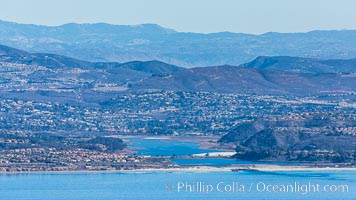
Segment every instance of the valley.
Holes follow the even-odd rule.
[[[184,156],[179,159],[188,159],[191,154],[208,153],[228,147],[228,151],[236,154],[222,157],[229,160],[215,160],[212,162],[234,163],[239,161],[256,162],[302,162],[331,164],[335,163],[350,166],[354,166],[356,153],[355,104],[355,81],[354,60],[323,60],[289,57],[258,57],[254,61],[238,66],[227,65],[187,69],[157,61],[137,61],[126,63],[89,62],[53,54],[35,54],[5,46],[0,46],[0,144],[2,157],[0,161],[3,171],[26,171],[46,169],[51,170],[86,170],[88,166],[91,170],[106,169],[131,169],[149,167],[170,167],[175,166],[169,157]],[[154,146],[163,147],[153,151],[135,150],[129,148],[130,142],[119,138],[132,137],[171,137],[176,139],[169,142],[157,140]],[[19,163],[26,163],[32,167],[18,169]],[[214,137],[213,142],[203,142],[204,137]],[[143,146],[149,145],[145,139],[137,143]],[[211,146],[206,150],[200,150],[200,145]],[[193,158],[192,162],[202,163]],[[192,139],[182,140],[187,137]]]

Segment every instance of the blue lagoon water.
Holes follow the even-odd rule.
[[[218,152],[222,150],[208,149],[201,149],[199,142],[188,142],[185,140],[181,140],[177,139],[173,141],[167,139],[153,138],[129,138],[125,140],[131,148],[135,149],[138,155],[164,156],[174,156],[172,155],[181,156],[213,152]],[[179,165],[196,165],[219,166],[224,166],[236,164],[276,164],[283,165],[298,164],[302,163],[282,162],[260,162],[246,161],[224,158],[177,158],[175,159],[171,159],[173,162]]]
[[[165,172],[143,173],[79,173],[57,174],[16,174],[0,175],[0,189],[1,199],[8,200],[103,200],[126,199],[271,199],[275,200],[282,199],[319,199],[323,200],[328,199],[355,199],[356,195],[356,171],[283,171],[271,172],[249,171],[241,171],[239,172]],[[294,185],[296,184],[300,186],[309,184],[314,185],[319,184],[321,187],[327,185],[331,186],[348,185],[348,191],[326,192],[309,192],[296,191],[280,192],[271,192],[263,191],[263,185]],[[206,188],[210,188],[211,184],[212,191],[207,192]],[[201,186],[194,189],[197,184]],[[231,188],[236,188],[233,192]]]
[[[162,156],[169,156],[178,155],[176,156],[187,155],[204,153],[213,152],[217,152],[220,150],[211,150],[201,149],[199,143],[195,142],[179,141],[180,140],[176,141],[173,142],[169,140],[161,139],[155,139],[135,138],[128,138],[127,141],[129,146],[135,149],[137,149],[137,154],[141,155]]]

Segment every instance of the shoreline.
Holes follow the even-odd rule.
[[[192,173],[199,173],[222,172],[231,172],[250,171],[263,172],[294,171],[352,171],[356,171],[356,167],[316,167],[297,165],[299,166],[283,165],[256,164],[256,165],[230,166],[219,167],[211,166],[193,166],[185,167],[163,168],[146,168],[140,169],[118,170],[106,170],[98,171],[84,170],[62,171],[39,171],[17,172],[0,172],[0,175],[33,174],[94,174],[103,173],[101,174],[118,173],[161,173],[166,172],[183,173],[187,172]]]

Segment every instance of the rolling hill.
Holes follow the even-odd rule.
[[[242,123],[234,127],[225,135],[221,138],[219,142],[224,143],[231,143],[235,144],[237,153],[235,157],[239,159],[250,160],[309,161],[352,162],[354,158],[353,152],[355,149],[356,141],[354,136],[350,135],[341,135],[331,130],[339,126],[340,122],[332,118],[332,114],[325,116],[318,114],[313,114],[302,120],[289,119],[280,121],[268,120],[259,120]],[[355,126],[350,118],[346,121],[342,122],[350,126]]]
[[[282,56],[261,56],[248,63],[241,65],[241,66],[249,68],[253,68],[263,70],[278,70],[295,72],[308,73],[356,73],[356,59],[349,59],[345,60],[339,59],[329,60],[325,60],[309,58],[296,57]]]
[[[5,63],[20,64],[30,66],[27,72],[22,70],[27,76],[13,76],[14,80],[19,78],[28,83],[45,83],[58,84],[55,88],[94,88],[100,85],[100,90],[126,91],[159,90],[192,91],[200,91],[230,93],[261,94],[280,94],[309,95],[321,93],[349,93],[355,90],[356,81],[354,73],[346,73],[354,71],[353,60],[318,60],[306,58],[274,57],[260,57],[249,63],[239,66],[226,65],[209,67],[202,67],[186,69],[158,61],[137,61],[122,63],[89,62],[55,54],[35,53],[30,53],[5,46],[0,46],[0,62]],[[30,86],[23,84],[23,90]],[[304,61],[308,61],[306,66]]]
[[[320,73],[309,73],[293,72],[278,70],[263,70],[238,66],[226,66],[221,66],[198,68],[194,68],[180,71],[163,77],[161,76],[151,77],[138,82],[132,86],[132,89],[139,90],[147,89],[166,90],[199,91],[230,93],[263,94],[284,94],[307,95],[338,92],[345,93],[355,91],[356,79],[354,74]]]

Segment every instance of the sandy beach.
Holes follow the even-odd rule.
[[[352,170],[352,171],[356,170],[356,167],[322,167],[298,166],[273,165],[265,164],[259,164],[255,165],[248,166],[250,165],[236,166],[219,167],[209,166],[197,166],[170,168],[149,168],[145,169],[125,170],[119,170],[119,172],[198,172],[196,173],[203,172],[217,172],[240,171],[348,171]]]
[[[206,166],[195,166],[183,167],[161,168],[145,168],[141,169],[119,170],[95,171],[86,170],[72,171],[44,171],[22,172],[0,172],[0,174],[64,174],[69,173],[67,174],[72,174],[79,173],[77,174],[94,173],[133,173],[156,172],[187,172],[198,173],[221,172],[228,172],[233,171],[237,172],[242,171],[271,171],[269,172],[276,171],[355,171],[356,167],[315,167],[299,165],[296,166],[292,165],[284,165],[262,164],[258,164],[254,165],[238,165],[222,167]]]

